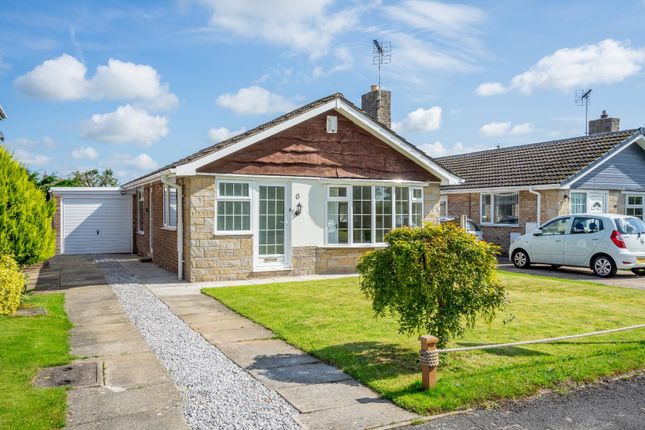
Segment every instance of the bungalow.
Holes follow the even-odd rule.
[[[132,231],[134,251],[191,282],[248,278],[252,276],[354,272],[358,257],[366,251],[384,245],[384,234],[395,227],[437,220],[439,216],[440,185],[454,186],[460,183],[459,178],[390,129],[390,93],[375,86],[362,97],[362,110],[338,93],[315,101],[241,134],[192,154],[124,185],[122,190],[132,193]]]
[[[560,215],[590,212],[609,212],[643,217],[645,209],[645,128],[619,131],[619,118],[609,118],[604,111],[601,118],[589,122],[589,135],[585,136],[450,156],[436,159],[440,164],[464,179],[462,184],[446,184],[441,186],[441,216],[459,216],[463,214],[480,223],[485,239],[500,246],[505,254],[515,237],[530,231],[550,218]]]

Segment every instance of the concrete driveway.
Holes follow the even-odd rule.
[[[552,277],[564,279],[595,282],[611,286],[617,286],[645,290],[645,277],[635,275],[629,271],[618,271],[615,277],[606,279],[595,276],[590,269],[565,266],[555,269],[548,265],[532,265],[530,269],[518,269],[511,263],[506,260],[499,263],[497,268],[510,272]]]

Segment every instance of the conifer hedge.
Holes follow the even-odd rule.
[[[44,192],[40,189],[30,180],[27,169],[20,165],[4,147],[0,145],[0,253],[12,256],[20,265],[29,264],[45,260],[55,254],[55,234],[51,224],[55,209],[53,200],[48,201]]]

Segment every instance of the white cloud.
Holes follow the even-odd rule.
[[[313,78],[318,78],[323,76],[327,76],[335,73],[351,69],[353,65],[353,58],[348,48],[344,47],[339,47],[334,50],[334,56],[337,60],[335,64],[326,69],[319,65],[314,67],[312,74]]]
[[[22,163],[28,166],[42,166],[47,164],[51,162],[53,158],[52,157],[40,154],[36,154],[26,150],[20,149],[14,150],[14,157]]]
[[[124,154],[114,154],[107,163],[114,168],[119,168],[125,166],[140,171],[152,170],[159,167],[158,163],[152,159],[152,157],[146,153],[142,153],[134,157]]]
[[[141,65],[109,58],[107,65],[99,65],[94,76],[90,79],[86,79],[87,67],[74,57],[64,53],[59,57],[45,61],[26,74],[17,78],[14,83],[21,91],[30,96],[39,99],[55,101],[68,101],[85,99],[96,100],[106,99],[113,100],[128,100],[153,110],[168,110],[178,106],[177,96],[170,92],[168,84],[162,84],[160,76],[155,69],[148,65]]]
[[[149,146],[154,142],[166,136],[169,131],[167,118],[163,116],[154,116],[149,114],[144,110],[133,107],[130,105],[119,106],[115,112],[103,114],[94,114],[90,119],[83,122],[81,126],[81,135],[85,138],[111,144],[118,144],[133,143],[144,146]]]
[[[412,112],[408,113],[402,121],[393,123],[392,126],[393,130],[400,132],[421,132],[434,131],[439,129],[441,125],[442,112],[442,108],[438,106],[435,106],[428,109],[419,108]]]
[[[502,83],[498,82],[488,82],[480,84],[476,89],[475,93],[481,96],[490,96],[504,93],[508,91],[508,89]]]
[[[94,160],[98,158],[98,152],[95,148],[91,147],[81,147],[74,149],[71,153],[72,157],[76,159],[85,159]]]
[[[514,89],[524,94],[529,94],[536,89],[555,89],[566,91],[579,87],[585,87],[593,85],[616,83],[639,73],[645,63],[645,48],[632,48],[629,42],[622,42],[611,39],[607,39],[595,44],[589,44],[574,48],[565,48],[557,50],[552,54],[544,57],[526,71],[513,77],[506,89]],[[501,84],[497,83],[501,89],[505,87]]]
[[[427,154],[432,157],[440,157],[454,154],[462,152],[464,148],[463,144],[460,142],[455,143],[452,147],[446,147],[443,143],[439,141],[435,141],[434,143],[425,144],[420,146],[420,149],[424,151]]]
[[[259,114],[281,112],[289,111],[295,108],[294,104],[287,100],[282,96],[271,92],[259,86],[249,86],[251,87],[242,88],[236,93],[226,93],[219,96],[216,100],[217,104],[227,108],[239,114]]]
[[[486,137],[516,136],[527,134],[536,131],[532,123],[523,123],[514,125],[509,121],[504,122],[492,122],[482,125],[479,130],[482,135]]]
[[[210,9],[213,13],[210,22],[215,27],[229,32],[238,37],[262,39],[270,43],[287,46],[295,51],[308,54],[311,58],[316,58],[326,54],[334,37],[348,29],[352,28],[358,24],[358,8],[346,8],[330,14],[327,10],[334,0],[287,0],[265,1],[243,0],[197,0],[202,4]]]
[[[19,138],[13,139],[7,143],[11,146],[34,147],[39,147],[51,149],[56,147],[57,145],[54,139],[48,136],[44,136],[39,139],[23,138]]]
[[[220,142],[234,136],[244,132],[245,131],[244,127],[238,130],[230,130],[226,127],[222,127],[216,128],[214,127],[208,130],[208,138],[213,142]]]

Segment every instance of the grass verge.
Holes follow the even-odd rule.
[[[203,289],[204,293],[221,301],[232,309],[272,330],[282,339],[340,368],[404,408],[423,414],[445,412],[501,399],[515,398],[535,393],[541,388],[551,388],[566,382],[590,382],[599,378],[642,368],[645,362],[645,330],[636,330],[564,342],[451,354],[442,358],[437,387],[429,392],[421,392],[420,373],[416,361],[419,345],[416,338],[398,334],[394,318],[374,319],[370,302],[360,293],[357,277],[320,281]],[[480,323],[463,338],[455,340],[448,346],[465,346],[535,339],[588,332],[643,323],[645,319],[645,292],[637,290],[605,286],[596,283],[571,281],[505,272],[499,272],[499,277],[507,287],[511,302],[507,310],[490,325]]]
[[[64,294],[48,294],[46,295],[28,295],[25,305],[45,308],[49,314],[45,316],[23,317],[12,317],[0,316],[0,429],[42,429],[59,428],[65,426],[66,388],[37,388],[32,386],[31,382],[40,368],[70,363],[68,339],[68,331],[71,327],[64,310]]]

